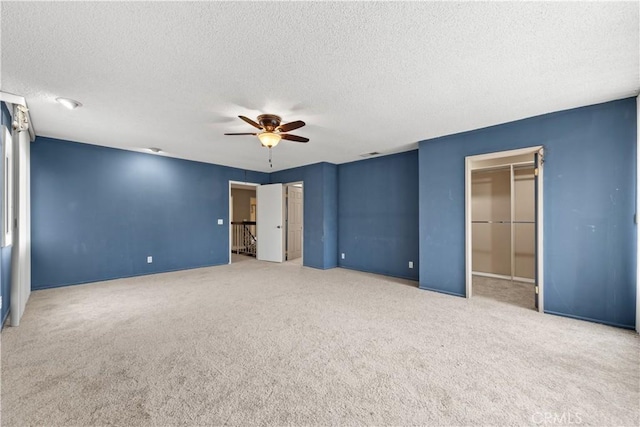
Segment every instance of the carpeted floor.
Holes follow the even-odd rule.
[[[517,306],[528,309],[535,310],[535,289],[534,284],[487,277],[474,275],[472,278],[472,295],[479,296],[503,303]]]
[[[248,261],[255,260],[256,258],[252,256],[243,254],[238,254],[232,253],[232,263],[235,263]]]
[[[551,425],[639,425],[640,342],[635,332],[549,315],[479,296],[469,300],[421,290],[412,282],[340,269],[323,271],[302,267],[297,263],[273,264],[250,260],[229,265],[33,292],[20,327],[2,331],[2,424],[8,426],[39,425],[396,425]]]

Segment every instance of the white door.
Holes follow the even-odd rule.
[[[288,205],[287,210],[287,260],[291,260],[299,258],[302,256],[302,232],[303,226],[302,222],[303,214],[303,192],[302,188],[293,186],[286,187],[288,191],[287,200]]]
[[[284,239],[283,226],[283,184],[270,184],[268,185],[262,185],[257,187],[257,204],[259,207],[257,214],[257,259],[265,261],[279,262],[283,262],[283,243]]]
[[[11,326],[19,326],[20,320],[24,312],[31,290],[30,208],[30,141],[28,132],[23,131],[14,133],[13,144],[13,165],[15,166],[13,178],[15,205],[13,206],[14,212],[11,213],[10,218],[15,218],[17,221],[13,237],[11,291],[10,318]]]

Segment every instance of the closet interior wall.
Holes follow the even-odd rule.
[[[535,274],[535,194],[533,156],[519,157],[506,164],[505,159],[479,166],[472,173],[472,269],[474,274],[528,282],[534,282]]]

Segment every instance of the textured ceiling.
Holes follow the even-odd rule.
[[[38,135],[134,150],[160,146],[170,156],[269,172],[267,149],[261,148],[256,138],[223,136],[223,132],[249,132],[253,129],[235,116],[241,114],[254,118],[260,113],[278,113],[285,121],[304,120],[308,126],[293,132],[311,139],[308,144],[283,142],[273,150],[274,171],[321,161],[341,163],[359,159],[362,153],[377,151],[383,154],[415,148],[418,141],[559,110],[633,96],[639,92],[639,2],[449,3],[376,3],[164,2],[53,2],[39,3],[2,1],[1,6],[2,90],[26,97]],[[84,107],[70,112],[54,101],[59,95],[83,102]]]

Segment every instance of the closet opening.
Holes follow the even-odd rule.
[[[304,207],[303,182],[286,183],[285,190],[285,261],[289,261],[302,265],[303,255],[303,211]]]
[[[542,146],[467,157],[465,171],[466,271],[466,297],[476,295],[543,312],[542,285],[542,173],[543,155]]]

